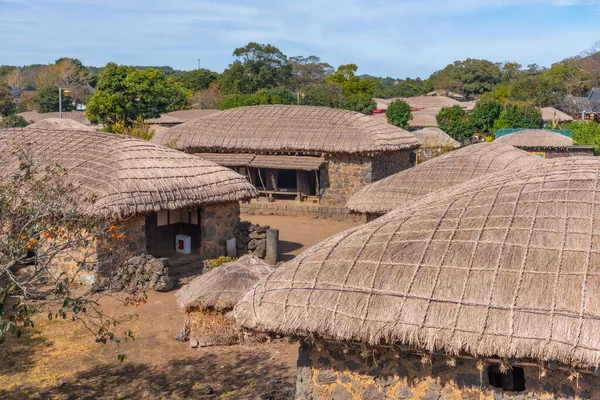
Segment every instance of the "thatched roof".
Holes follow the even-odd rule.
[[[545,107],[541,108],[542,118],[544,121],[556,121],[558,122],[573,121],[573,118],[569,115],[555,108],[551,107]]]
[[[187,311],[193,309],[212,309],[223,311],[232,309],[242,297],[246,291],[253,287],[257,282],[273,272],[274,268],[267,264],[262,260],[253,255],[245,255],[236,261],[225,264],[199,276],[181,289],[177,294],[179,307]]]
[[[50,118],[59,118],[60,116],[59,112],[41,113],[34,111],[27,111],[22,113],[16,114],[22,117],[29,122],[38,122]],[[76,121],[86,125],[90,125],[90,123],[85,116],[85,111],[69,111],[62,113],[62,118]]]
[[[511,146],[497,143],[478,143],[440,156],[366,186],[352,196],[345,206],[349,209],[361,213],[386,213],[398,207],[406,207],[428,194],[445,188],[457,185],[469,180],[483,177],[494,172],[502,171],[510,167],[521,168],[544,162],[544,160],[529,153],[515,148]]]
[[[190,109],[188,110],[180,110],[167,113],[166,115],[177,119],[186,122],[194,119],[201,118],[220,112],[220,110],[216,109]]]
[[[588,158],[569,158],[542,164],[530,169],[504,171],[487,180],[473,181],[431,196],[406,210],[398,209],[368,224],[339,234],[317,245],[279,268],[245,295],[235,308],[237,324],[255,330],[339,340],[354,340],[376,345],[382,343],[404,343],[422,350],[523,359],[551,360],[578,367],[597,367],[600,363],[600,272],[600,196],[600,160]]]
[[[35,129],[58,130],[68,130],[91,131],[97,131],[93,126],[84,124],[76,121],[72,119],[64,118],[47,118],[34,123],[27,126],[28,129]]]
[[[557,132],[539,129],[530,129],[528,130],[524,130],[502,136],[496,139],[495,142],[525,148],[559,148],[573,146],[573,139]]]
[[[93,196],[97,199],[88,211],[92,213],[116,213],[123,216],[162,210],[196,206],[247,199],[256,195],[256,190],[245,178],[229,169],[187,154],[138,139],[99,132],[64,130],[44,130],[24,128],[0,130],[0,160],[10,164],[2,171],[5,177],[20,166],[18,160],[12,153],[16,146],[29,154],[37,166],[58,165],[67,171],[66,179],[73,183],[82,196],[88,199]]]
[[[437,127],[438,125],[436,117],[439,111],[424,110],[420,111],[412,111],[413,118],[409,122],[409,126],[414,128],[433,127]]]
[[[157,118],[153,118],[145,120],[145,122],[152,125],[155,124],[170,124],[168,125],[175,124],[179,124],[184,122],[184,121],[178,118],[171,116],[167,114],[162,114],[161,116]]]
[[[450,107],[463,104],[458,101],[449,97],[443,96],[414,96],[416,97],[401,98],[406,102],[413,108],[418,108],[433,109],[438,111],[445,107]],[[391,102],[397,99],[390,99]]]
[[[156,135],[151,141],[190,152],[214,151],[235,152],[256,152],[343,153],[358,153],[388,151],[417,148],[419,144],[415,137],[407,131],[388,124],[384,121],[357,112],[321,107],[281,105],[266,105],[235,108],[182,124]]]
[[[442,130],[438,128],[426,128],[411,132],[418,139],[421,144],[421,148],[445,148],[443,147],[460,148],[462,144],[455,140]]]

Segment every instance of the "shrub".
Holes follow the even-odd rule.
[[[404,101],[399,99],[389,104],[386,112],[387,122],[400,128],[407,129],[409,121],[412,119],[412,114],[411,107]]]

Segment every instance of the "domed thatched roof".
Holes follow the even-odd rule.
[[[242,297],[246,291],[253,287],[257,282],[275,270],[275,269],[256,256],[246,255],[236,261],[225,264],[198,277],[180,290],[178,294],[178,306],[185,310],[210,308],[221,311],[232,309]]]
[[[446,133],[442,130],[438,128],[426,128],[411,132],[419,141],[421,144],[421,148],[443,148],[447,147],[454,148],[460,148],[461,144]]]
[[[349,209],[361,213],[386,213],[398,207],[406,207],[429,193],[477,178],[512,167],[523,167],[545,162],[540,158],[511,146],[495,143],[481,143],[462,148],[435,158],[366,186],[352,196],[345,206]]]
[[[558,122],[573,121],[573,118],[569,115],[555,108],[551,107],[545,107],[541,108],[542,118],[544,121],[556,121]]]
[[[41,121],[45,119],[54,118],[60,118],[60,112],[41,113],[34,111],[26,111],[16,115],[23,117],[27,122],[33,122],[33,123]],[[84,111],[63,111],[62,115],[62,119],[69,119],[81,123],[85,125],[89,125],[90,121],[86,117]]]
[[[64,118],[46,118],[34,123],[27,126],[28,129],[34,129],[57,130],[68,130],[91,131],[97,131],[94,127],[76,121],[72,119]]]
[[[28,154],[36,165],[43,166],[58,165],[67,171],[66,179],[73,183],[84,198],[96,197],[89,213],[116,213],[121,216],[171,209],[242,200],[255,196],[256,190],[245,178],[229,169],[187,154],[138,139],[99,132],[64,130],[45,130],[25,128],[0,130],[0,164],[6,165],[0,175],[0,182],[9,174],[19,168],[19,159],[12,153],[15,148],[20,148]]]
[[[245,295],[234,310],[239,325],[255,330],[339,340],[360,341],[375,345],[382,343],[404,343],[422,350],[524,359],[551,360],[578,367],[597,367],[600,363],[600,272],[600,159],[571,158],[544,163],[530,169],[501,172],[486,180],[472,181],[430,196],[406,210],[398,209],[369,224],[341,233],[315,246],[278,269]]]
[[[531,129],[529,130],[524,130],[502,136],[496,139],[495,142],[525,148],[559,148],[573,146],[573,139],[557,132],[539,129]]]
[[[156,135],[151,141],[190,152],[216,151],[237,152],[248,152],[253,151],[328,153],[355,153],[387,151],[418,148],[419,144],[415,137],[407,131],[388,124],[384,121],[357,112],[321,107],[280,105],[267,105],[235,108],[184,123]]]

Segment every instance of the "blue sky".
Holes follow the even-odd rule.
[[[449,63],[469,57],[500,61],[517,61],[524,65],[535,63],[548,66],[553,62],[576,54],[600,40],[600,0],[296,0],[218,0],[0,0],[0,64],[22,65],[33,63],[47,63],[64,56],[78,58],[86,65],[103,65],[110,61],[124,64],[147,65],[169,65],[179,69],[195,69],[200,57],[202,66],[220,72],[231,62],[233,49],[251,41],[274,44],[289,56],[313,54],[335,66],[351,62],[359,64],[359,72],[380,76],[407,77],[425,77]]]

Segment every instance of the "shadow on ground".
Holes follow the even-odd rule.
[[[281,400],[294,398],[294,378],[286,366],[274,364],[268,353],[241,355],[231,360],[225,366],[217,363],[213,354],[207,352],[203,357],[178,359],[159,366],[132,363],[99,365],[59,383],[56,387],[40,392],[39,388],[19,387],[9,390],[0,388],[0,399],[118,399],[216,399],[214,398]]]
[[[286,262],[291,260],[297,256],[290,253],[302,248],[304,246],[301,244],[296,242],[286,241],[281,241],[280,239],[279,244],[280,261]]]
[[[38,333],[31,330],[25,330],[20,338],[7,333],[5,342],[0,345],[0,376],[10,374],[26,372],[35,367],[39,350],[49,347],[53,344]],[[2,392],[0,387],[0,399],[3,399]]]

